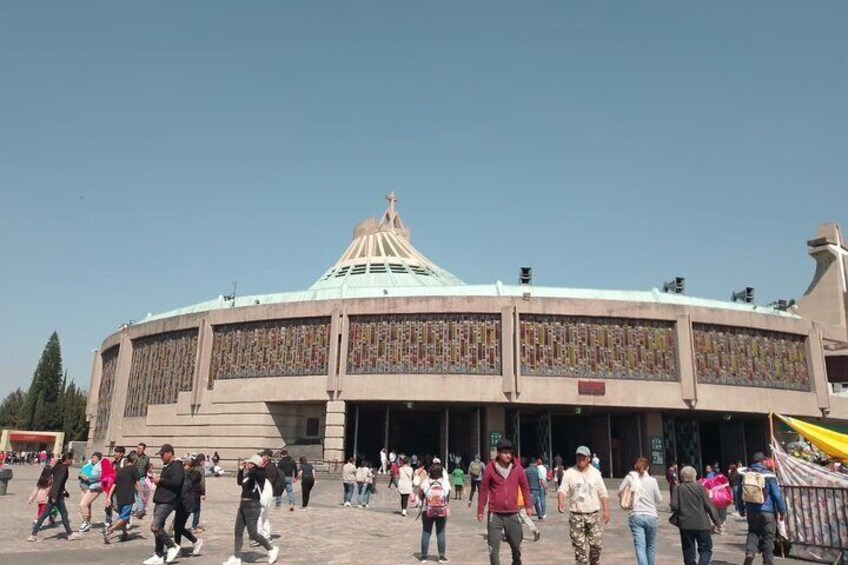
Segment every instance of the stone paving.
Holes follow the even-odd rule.
[[[415,563],[420,543],[420,524],[413,511],[407,519],[400,515],[397,492],[386,488],[387,479],[381,477],[370,509],[341,507],[342,486],[338,477],[319,476],[308,511],[289,512],[286,506],[271,509],[274,541],[281,549],[279,564],[350,564],[369,563],[394,564]],[[39,471],[37,467],[15,467],[15,477],[9,485],[9,494],[0,498],[0,540],[3,550],[0,554],[0,564],[25,563],[29,565],[64,563],[85,564],[139,564],[152,553],[153,542],[148,519],[140,521],[130,541],[104,546],[98,529],[98,521],[102,519],[102,498],[96,501],[95,528],[80,540],[67,542],[58,538],[61,527],[48,528],[41,533],[39,543],[26,542],[35,508],[25,504]],[[232,553],[232,530],[239,491],[232,476],[207,480],[208,498],[203,508],[201,521],[206,530],[203,554],[197,557],[182,557],[173,562],[188,565],[220,564]],[[452,501],[452,514],[447,527],[448,556],[454,564],[484,565],[488,563],[484,526],[476,522],[476,510]],[[524,563],[574,563],[568,535],[567,516],[556,513],[555,497],[552,491],[548,497],[549,517],[539,525],[543,538],[534,543],[527,532],[523,546]],[[602,562],[606,564],[635,564],[626,514],[615,505],[612,509],[612,522],[605,530]],[[728,517],[728,534],[714,537],[714,564],[742,563],[745,523]],[[658,564],[682,564],[678,531],[667,523],[668,511],[659,515]],[[71,495],[69,502],[72,527],[76,528],[80,521],[75,510],[80,498],[74,484],[69,483]],[[245,562],[265,562],[264,552],[253,550],[245,544]],[[509,565],[508,545],[503,544],[501,562]],[[435,534],[431,542],[431,562],[435,563]],[[778,564],[798,561],[777,559]],[[300,492],[296,485],[295,494],[299,504]]]

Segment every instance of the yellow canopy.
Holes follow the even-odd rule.
[[[848,435],[844,434],[799,420],[777,414],[774,415],[777,417],[830,457],[841,460],[843,462],[848,462]]]

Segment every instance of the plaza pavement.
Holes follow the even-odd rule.
[[[420,541],[420,521],[416,521],[414,510],[407,519],[399,514],[399,496],[386,488],[387,479],[381,477],[370,509],[346,508],[340,505],[342,489],[339,477],[318,476],[308,512],[289,512],[286,507],[272,509],[273,542],[281,548],[279,564],[353,564],[380,563],[384,565],[415,563]],[[152,553],[153,545],[149,518],[140,521],[130,541],[104,546],[98,525],[81,540],[68,542],[57,538],[62,526],[42,530],[39,542],[26,542],[35,510],[26,503],[39,471],[38,467],[16,466],[8,494],[0,499],[0,564],[52,565],[57,563],[88,564],[139,564]],[[201,557],[181,557],[174,562],[189,565],[221,564],[232,552],[232,531],[239,492],[233,476],[207,479],[207,497],[202,513],[205,543]],[[452,501],[452,512],[447,528],[447,552],[453,564],[483,565],[488,563],[484,525],[476,522],[476,509]],[[539,524],[543,539],[535,543],[526,537],[523,546],[523,563],[575,563],[568,536],[567,515],[556,512],[555,497],[552,491],[548,498],[548,518]],[[626,513],[618,508],[616,499],[611,512],[613,521],[605,530],[602,564],[635,564]],[[745,523],[728,517],[728,534],[714,537],[715,550],[713,564],[742,563]],[[668,523],[668,512],[665,508],[660,517],[658,544],[658,564],[682,564],[678,531]],[[76,510],[80,498],[75,481],[69,481],[71,524],[75,529],[80,522]],[[265,562],[264,552],[248,548],[246,536],[244,562]],[[102,520],[102,497],[95,501],[95,524]],[[500,562],[510,564],[508,547],[504,542]],[[431,541],[431,562],[436,563],[435,534]],[[299,503],[301,490],[296,485],[295,493]],[[777,558],[777,564],[794,562]],[[76,477],[77,469],[72,469],[70,477]]]

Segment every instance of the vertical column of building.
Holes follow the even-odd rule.
[[[93,354],[92,368],[90,378],[88,399],[86,409],[86,420],[89,425],[86,451],[91,454],[93,443],[93,436],[96,424],[97,414],[97,409],[99,401],[99,391],[102,374],[102,356],[100,350],[95,350]]]
[[[697,391],[692,333],[691,319],[689,315],[677,315],[675,327],[675,340],[678,376],[681,384],[682,399],[690,408],[694,409],[697,403]]]
[[[121,334],[119,351],[116,370],[114,378],[110,419],[106,437],[107,442],[115,442],[122,434],[122,425],[127,397],[129,379],[133,354],[133,344],[129,334],[130,330],[126,327]]]
[[[345,439],[346,402],[338,399],[340,394],[347,350],[347,319],[337,307],[332,311],[328,360],[327,390],[329,397],[326,406],[326,411],[324,435],[324,459],[332,471],[337,470],[344,459]]]
[[[822,416],[826,416],[830,410],[830,395],[831,389],[827,377],[826,363],[822,341],[822,334],[819,322],[813,322],[806,341],[807,353],[807,365],[811,388],[816,393],[817,405],[822,412]]]
[[[514,307],[508,306],[501,309],[501,352],[502,382],[503,392],[513,400],[519,391],[518,384],[518,376],[515,352],[516,346],[516,339],[515,334],[517,326],[516,322],[517,314]]]
[[[203,402],[207,389],[210,376],[212,354],[214,334],[213,328],[209,322],[208,316],[204,316],[199,325],[198,332],[198,347],[196,355],[195,370],[191,394],[191,407],[192,414],[198,411]]]

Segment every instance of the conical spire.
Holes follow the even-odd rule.
[[[380,220],[370,218],[357,225],[354,231],[354,240],[336,263],[310,288],[314,290],[343,286],[358,287],[384,287],[456,286],[464,283],[433,263],[411,245],[409,231],[402,221],[396,208],[397,198],[392,191],[387,195],[388,205]]]

